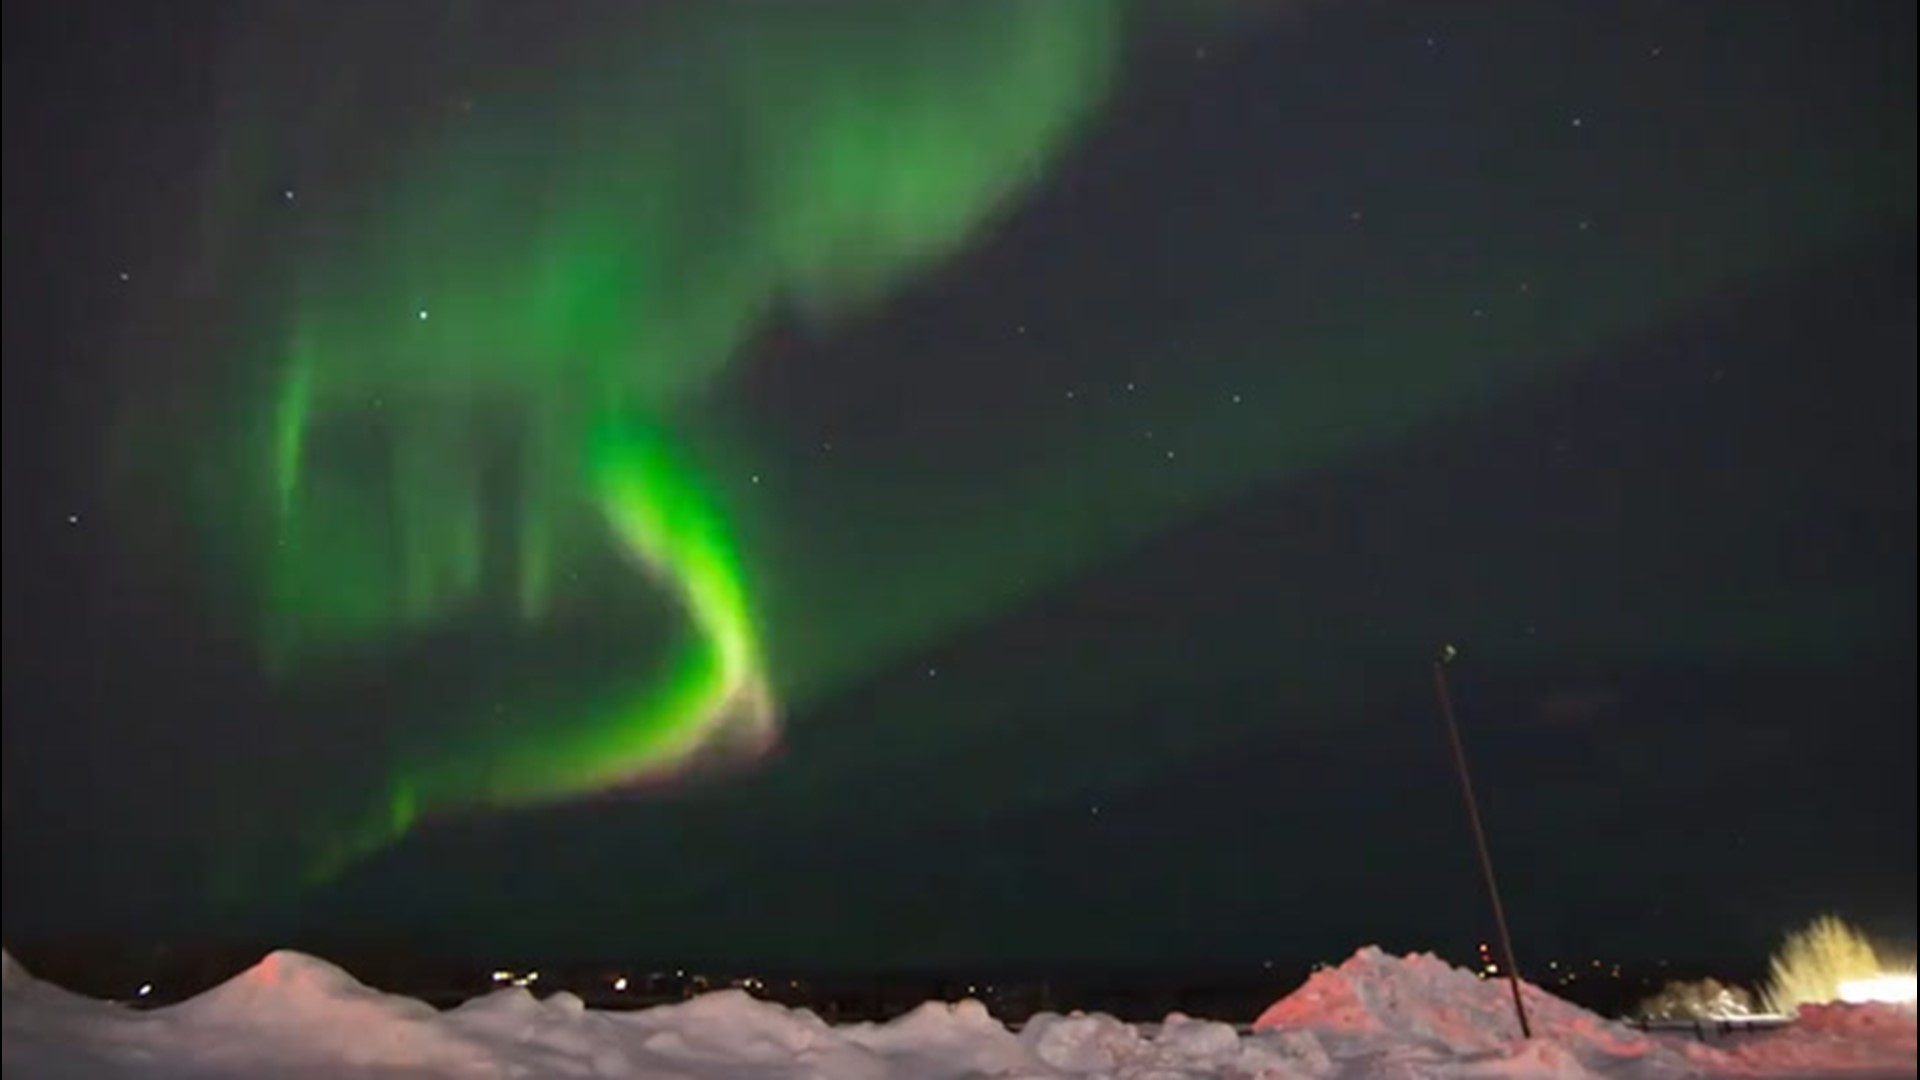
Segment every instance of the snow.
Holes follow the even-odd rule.
[[[1882,1003],[1857,1004],[1801,1005],[1794,1026],[1757,1036],[1730,1049],[1725,1055],[1734,1071],[1753,1073],[1786,1070],[1798,1075],[1853,1072],[1874,1075],[1882,1074],[1889,1061],[1903,1059],[1912,1076],[1916,1054],[1916,1027],[1914,1006]]]
[[[1683,1052],[1656,1037],[1604,1019],[1529,984],[1523,984],[1522,996],[1536,1043],[1550,1044],[1554,1050],[1528,1045],[1512,1050],[1521,1039],[1508,980],[1482,978],[1425,953],[1395,958],[1376,948],[1364,948],[1339,968],[1317,971],[1299,990],[1271,1006],[1254,1023],[1256,1032],[1272,1028],[1315,1030],[1337,1045],[1389,1044],[1428,1050],[1436,1057],[1473,1059],[1522,1051],[1538,1063],[1552,1057],[1565,1075],[1586,1075],[1571,1067],[1576,1062],[1603,1075],[1635,1062],[1661,1075],[1684,1064]]]
[[[0,1063],[7,1078],[158,1077],[168,1080],[250,1077],[565,1078],[772,1080],[947,1080],[1109,1077],[1115,1080],[1182,1080],[1205,1077],[1329,1080],[1420,1078],[1571,1080],[1666,1080],[1681,1077],[1915,1076],[1915,1020],[1911,1006],[1840,1005],[1803,1009],[1794,1026],[1711,1046],[1622,1027],[1527,985],[1524,989],[1535,1037],[1519,1038],[1507,983],[1479,978],[1428,955],[1394,957],[1369,947],[1267,1008],[1248,1035],[1226,1023],[1174,1014],[1158,1025],[1132,1025],[1102,1014],[1039,1014],[1012,1031],[977,1001],[929,1002],[889,1022],[832,1026],[810,1011],[764,1002],[736,989],[710,993],[683,1003],[630,1012],[592,1011],[569,992],[538,999],[522,987],[503,988],[448,1011],[367,987],[332,964],[296,952],[277,951],[223,985],[175,1006],[145,1011],[77,996],[34,978],[3,952],[4,1050]]]

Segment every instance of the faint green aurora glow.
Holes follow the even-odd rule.
[[[299,216],[323,221],[302,241],[285,334],[240,362],[246,394],[196,478],[218,544],[238,547],[269,662],[295,699],[346,667],[331,658],[378,656],[402,682],[411,645],[450,627],[507,621],[538,643],[576,644],[565,619],[583,598],[668,597],[681,632],[668,642],[637,619],[618,663],[579,676],[505,670],[475,675],[509,705],[431,702],[399,725],[381,779],[314,814],[312,872],[333,871],[437,813],[566,797],[680,769],[724,734],[768,739],[773,708],[804,709],[1244,492],[1302,476],[1554,373],[1744,280],[1840,247],[1893,217],[1912,227],[1912,150],[1827,120],[1757,132],[1736,161],[1610,161],[1608,198],[1660,212],[1586,228],[1584,207],[1481,205],[1455,191],[1434,196],[1476,239],[1471,258],[1451,264],[1408,240],[1432,209],[1411,210],[1395,234],[1384,207],[1335,240],[1244,224],[1179,250],[1206,263],[1191,308],[1086,318],[1058,348],[1097,359],[1103,378],[1156,361],[1154,443],[1143,443],[1139,396],[1083,385],[1071,409],[1032,403],[996,421],[992,448],[957,461],[910,430],[876,453],[788,468],[795,449],[776,432],[728,429],[724,375],[771,316],[830,315],[879,300],[983,235],[1087,125],[1116,81],[1117,13],[1101,3],[984,3],[871,6],[858,26],[774,9],[741,26],[716,6],[570,54],[473,109],[435,112],[399,145],[353,165],[339,195],[319,180],[303,186]],[[945,704],[947,713],[818,747],[808,775],[767,778],[807,794],[790,814],[857,798],[862,767],[940,766],[957,744],[992,747],[1025,731],[1060,664],[1037,656],[1032,698]],[[244,82],[259,114],[236,126],[236,158],[289,132],[343,122],[345,92],[300,109],[301,84],[267,73]],[[1660,632],[1718,644],[1755,639],[1755,619],[1726,603],[1705,623],[1663,615]],[[1122,201],[1112,258],[1154,258],[1158,208]],[[975,370],[974,343],[935,334],[901,364],[924,376]],[[1542,165],[1541,190],[1575,190],[1594,164],[1571,154]],[[1595,629],[1592,653],[1647,648],[1644,627],[1625,639]],[[368,113],[443,90],[365,95]],[[1097,680],[1102,694],[1128,695],[1133,672]],[[605,573],[610,545],[640,572]],[[1033,789],[1055,799],[1067,782],[1050,773]],[[1674,191],[1670,170],[1711,178]],[[1527,303],[1492,301],[1528,281]],[[1833,191],[1900,192],[1894,203]]]
[[[458,115],[397,153],[398,168],[373,180],[372,210],[341,215],[300,270],[295,312],[270,393],[253,411],[271,422],[241,424],[270,465],[258,474],[272,509],[259,570],[264,642],[271,668],[292,679],[332,652],[432,626],[490,601],[488,581],[509,563],[513,607],[530,626],[547,617],[571,565],[611,539],[679,604],[691,633],[642,684],[607,687],[528,723],[396,753],[382,812],[327,828],[310,870],[321,877],[404,834],[422,816],[463,806],[527,804],[673,772],[724,732],[760,746],[773,736],[775,702],[744,570],[714,485],[667,435],[678,407],[699,394],[778,304],[826,314],[873,299],[960,247],[1035,178],[1102,99],[1116,61],[1117,14],[1108,3],[971,5],[930,16],[874,5],[858,25],[777,12],[744,23],[704,9],[660,40],[580,58],[572,78],[532,109]],[[511,504],[511,529],[487,527],[502,499]]]

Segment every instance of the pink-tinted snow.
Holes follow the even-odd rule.
[[[1395,957],[1369,946],[1338,967],[1317,971],[1301,988],[1272,1005],[1254,1022],[1255,1031],[1273,1028],[1306,1029],[1352,1037],[1433,1044],[1458,1055],[1495,1052],[1521,1040],[1509,981],[1483,978],[1424,953]],[[1523,995],[1534,1038],[1578,1051],[1580,1055],[1633,1060],[1663,1051],[1659,1039],[1605,1019],[1523,982]]]
[[[1916,1055],[1916,1013],[1911,1005],[1838,1004],[1802,1006],[1792,1027],[1755,1035],[1716,1054],[1697,1054],[1703,1063],[1726,1071],[1768,1075],[1864,1074],[1872,1076],[1914,1074]]]
[[[446,1012],[368,988],[335,966],[294,952],[276,952],[229,982],[179,1005],[142,1012],[73,995],[37,980],[4,958],[4,1069],[6,1077],[286,1078],[380,1076],[479,1078],[605,1077],[658,1079],[845,1080],[1106,1077],[1116,1080],[1362,1080],[1525,1078],[1529,1080],[1665,1080],[1680,1077],[1914,1076],[1914,1023],[1911,1009],[1839,1007],[1806,1011],[1797,1027],[1715,1048],[1627,1029],[1528,987],[1536,1038],[1519,1040],[1506,988],[1423,955],[1398,958],[1366,948],[1338,968],[1323,972],[1261,1014],[1257,1030],[1244,1036],[1227,1023],[1174,1015],[1158,1025],[1132,1025],[1101,1014],[1040,1014],[1013,1033],[977,1002],[929,1003],[889,1023],[831,1026],[814,1014],[727,991],[637,1012],[597,1012],[566,992],[539,999],[521,989],[503,989]]]

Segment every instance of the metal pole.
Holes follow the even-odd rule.
[[[1531,1039],[1531,1029],[1523,998],[1521,979],[1488,844],[1471,778],[1463,742],[1455,715],[1445,669],[1455,655],[1454,647],[1446,645],[1433,663],[1432,668],[1437,699],[1445,722],[1484,881],[1488,892],[1507,976],[1522,1037]]]

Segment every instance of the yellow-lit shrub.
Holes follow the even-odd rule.
[[[1874,978],[1882,971],[1878,955],[1864,933],[1834,915],[1819,916],[1805,927],[1788,935],[1769,960],[1769,977],[1762,990],[1763,1001],[1771,1011],[1792,1014],[1801,1004],[1820,1004],[1837,1000],[1842,982]]]

